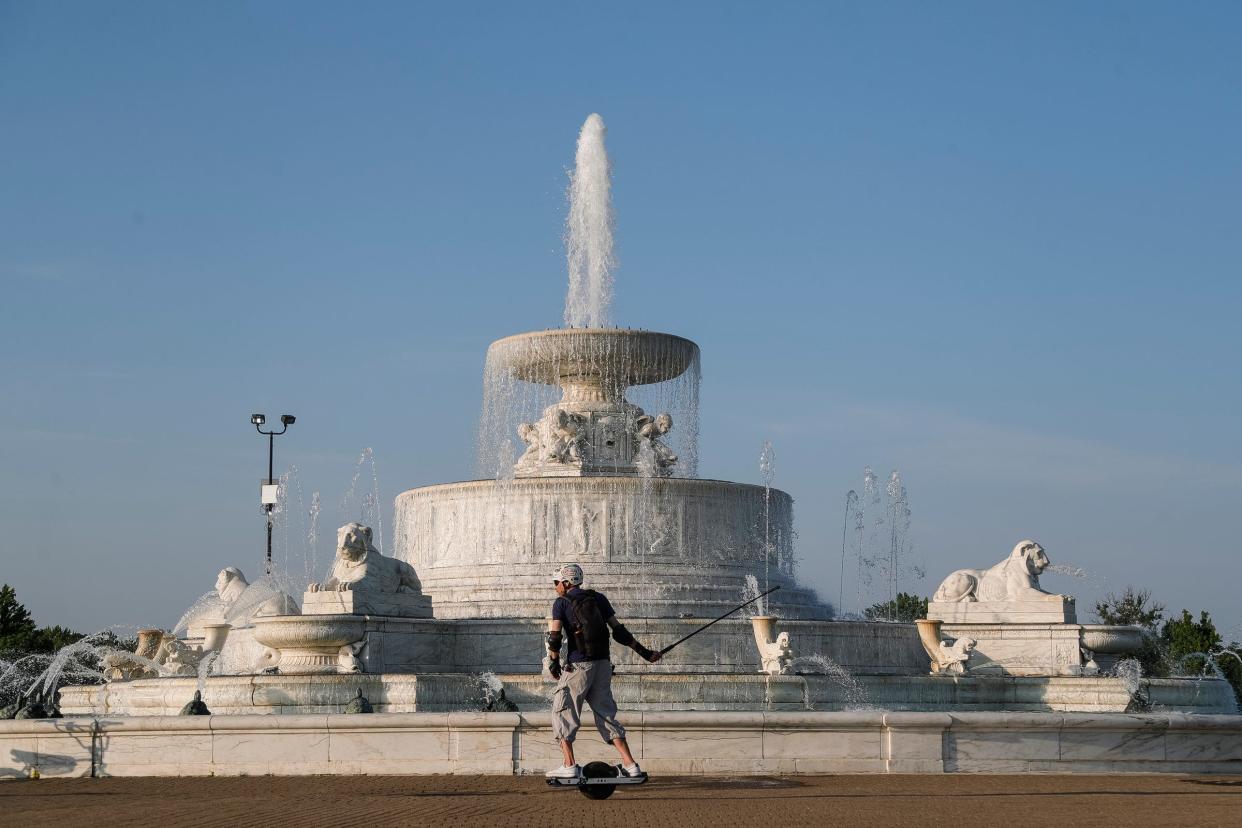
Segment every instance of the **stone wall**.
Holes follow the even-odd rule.
[[[748,587],[781,586],[765,609],[786,619],[829,619],[832,610],[794,580],[792,498],[777,489],[712,480],[597,477],[474,481],[425,487],[404,492],[395,499],[395,555],[413,565],[433,602],[435,618],[545,618],[552,599],[550,572],[561,563],[576,562],[586,571],[586,586],[605,592],[624,617],[714,617],[744,601]]]
[[[901,713],[866,711],[833,713],[683,712],[625,714],[631,748],[647,770],[655,775],[714,774],[931,773],[987,772],[1126,773],[1242,773],[1242,716],[1015,713]],[[177,776],[263,774],[491,774],[540,773],[560,760],[547,714],[414,713],[357,715],[156,717],[0,721],[0,778],[25,778],[36,768],[44,776]],[[615,760],[615,752],[586,730],[577,744],[580,761]]]

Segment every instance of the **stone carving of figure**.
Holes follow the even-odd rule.
[[[770,616],[755,616],[751,618],[754,637],[760,655],[761,667],[760,672],[770,675],[786,675],[792,672],[793,655],[789,632],[783,631],[773,637],[776,619]]]
[[[941,584],[932,598],[932,602],[1013,601],[1063,601],[1065,596],[1046,592],[1039,587],[1038,577],[1050,563],[1042,547],[1032,540],[1023,540],[1016,544],[1008,558],[987,570],[963,569],[951,573]]]
[[[576,501],[568,505],[569,526],[575,546],[576,554],[580,556],[590,556],[595,554],[600,540],[596,525],[600,518],[601,508],[598,503],[582,502]]]
[[[184,676],[196,676],[198,665],[206,653],[202,651],[191,647],[171,634],[166,634],[160,644],[153,660],[161,666],[161,670],[165,675]]]
[[[421,593],[421,585],[413,567],[404,561],[382,555],[372,544],[372,528],[353,522],[341,527],[338,531],[338,547],[332,571],[328,579],[322,585],[310,584],[309,591],[329,590],[370,592],[382,594],[405,593]]]
[[[558,409],[555,416],[553,453],[557,462],[564,463],[581,463],[585,439],[582,433],[583,419],[581,415],[569,412],[563,409]]]
[[[938,672],[964,673],[968,670],[967,663],[977,643],[973,638],[962,637],[951,643],[941,641],[938,662]]]
[[[223,618],[235,628],[248,625],[252,618],[281,615],[295,615],[300,613],[300,608],[295,600],[286,593],[263,581],[251,585],[239,568],[230,566],[219,571],[216,583],[216,589],[223,607]]]
[[[184,627],[191,638],[203,636],[203,624],[218,624],[225,621],[233,605],[249,585],[244,576],[236,567],[229,566],[219,571],[212,591],[203,596],[186,612],[177,628]],[[154,643],[158,646],[160,639],[157,638]]]
[[[527,467],[536,464],[540,458],[541,446],[540,431],[536,423],[519,423],[517,430],[519,436],[526,445],[526,449],[515,465],[521,467]]]
[[[338,671],[342,673],[360,673],[364,669],[359,654],[367,642],[365,638],[361,640],[341,646],[338,652]]]
[[[521,423],[518,427],[518,434],[527,447],[517,463],[516,468],[527,469],[545,463],[561,464],[580,463],[583,459],[586,443],[585,432],[585,418],[581,415],[558,407],[548,411],[543,418],[534,423]]]
[[[762,672],[772,675],[790,675],[793,656],[789,632],[783,631],[776,636],[774,641],[760,643],[760,651]]]
[[[644,414],[636,420],[637,433],[641,444],[649,447],[656,466],[656,473],[662,476],[668,476],[671,472],[671,468],[677,461],[677,456],[660,439],[672,429],[672,419],[670,414],[663,413],[653,417]]]
[[[234,603],[241,595],[249,585],[247,579],[238,567],[228,566],[221,570],[218,574],[215,585],[216,591],[220,599],[226,607]]]

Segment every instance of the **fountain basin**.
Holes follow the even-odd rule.
[[[714,480],[616,477],[567,478],[535,477],[506,481],[484,480],[422,487],[401,493],[396,500],[395,556],[413,564],[432,603],[436,619],[483,617],[546,618],[554,598],[548,575],[558,564],[573,561],[584,567],[587,587],[605,592],[621,618],[715,617],[736,606],[748,590],[748,577],[760,586],[782,586],[766,601],[769,612],[783,619],[828,620],[833,612],[808,589],[799,587],[794,578],[793,501],[783,490]]]
[[[517,334],[493,342],[488,351],[488,361],[506,367],[514,378],[535,383],[564,386],[584,385],[600,387],[614,397],[626,387],[672,380],[684,373],[698,356],[698,347],[694,342],[676,335],[642,330],[569,328]]]
[[[835,711],[863,709],[959,713],[990,711],[1109,713],[1120,714],[1131,708],[1132,698],[1124,680],[1107,677],[1027,677],[952,675],[889,676],[858,675],[848,684],[830,675],[694,674],[649,673],[637,668],[620,670],[613,678],[613,691],[626,723],[625,712],[686,711]],[[216,715],[340,713],[360,688],[378,713],[463,711],[479,709],[485,697],[478,674],[454,673],[405,674],[212,676],[206,679],[202,698]],[[68,716],[101,715],[174,716],[199,686],[195,677],[135,680],[131,682],[62,688],[61,709]],[[1226,680],[1142,679],[1141,689],[1161,711],[1202,714],[1236,714],[1236,700]],[[498,673],[508,698],[526,714],[548,711],[553,682],[533,673]],[[1129,717],[1119,717],[1117,725],[1124,725]]]

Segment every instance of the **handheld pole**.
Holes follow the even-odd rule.
[[[710,622],[697,629],[670,645],[660,650],[659,653],[662,656],[680,644],[718,622],[726,618],[749,604],[756,602],[761,598],[781,588],[776,586],[746,601]]]

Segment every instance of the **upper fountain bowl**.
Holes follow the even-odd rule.
[[[488,354],[488,363],[505,366],[514,378],[531,382],[562,386],[580,383],[615,385],[621,387],[650,384],[675,379],[686,371],[697,359],[699,348],[693,341],[671,334],[642,330],[616,329],[568,328],[518,334],[492,342]]]

